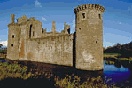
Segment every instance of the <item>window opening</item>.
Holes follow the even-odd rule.
[[[99,19],[101,19],[101,15],[99,14],[98,13]]]
[[[82,13],[83,20],[85,17],[85,13]]]
[[[31,37],[32,25],[30,25],[29,36],[30,39]]]
[[[10,45],[13,47],[13,44]]]
[[[14,38],[14,35],[12,35],[12,38]]]

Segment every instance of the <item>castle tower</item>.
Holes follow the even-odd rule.
[[[13,13],[11,16],[11,22],[8,26],[9,30],[8,28],[8,40],[7,53],[7,57],[8,59],[17,60],[19,59],[19,44],[20,32],[20,28],[18,24],[16,23],[15,23],[14,19],[15,21],[15,16]]]
[[[79,69],[88,70],[99,70],[103,69],[103,35],[103,25],[102,27],[103,20],[102,15],[105,9],[101,6],[97,4],[83,4],[74,9],[75,17],[75,33],[75,38],[76,44],[75,42],[76,52],[76,58],[75,67]]]

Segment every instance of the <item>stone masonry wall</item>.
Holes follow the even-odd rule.
[[[27,42],[27,60],[38,61],[48,63],[56,64],[61,65],[72,66],[73,64],[73,35],[71,34],[65,34],[67,35],[54,36],[50,36],[43,38],[29,39]]]

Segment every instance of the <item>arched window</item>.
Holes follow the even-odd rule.
[[[30,26],[29,34],[29,38],[31,38],[32,27],[32,23]]]

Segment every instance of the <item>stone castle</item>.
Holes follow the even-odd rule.
[[[79,6],[74,9],[75,17],[75,32],[71,34],[70,33],[70,27],[68,24],[64,23],[64,29],[60,33],[56,31],[56,25],[54,20],[52,23],[52,27],[51,32],[47,32],[45,31],[47,30],[42,28],[42,23],[34,18],[35,17],[29,18],[25,17],[27,16],[21,16],[23,17],[17,19],[17,22],[13,21],[15,20],[15,16],[13,13],[11,16],[11,22],[8,26],[9,30],[8,31],[8,41],[7,58],[13,60],[28,60],[41,62],[54,64],[61,65],[70,66],[74,67],[78,69],[87,70],[102,70],[103,68],[103,24],[102,26],[103,20],[102,15],[105,9],[101,6],[97,4],[84,4]]]

